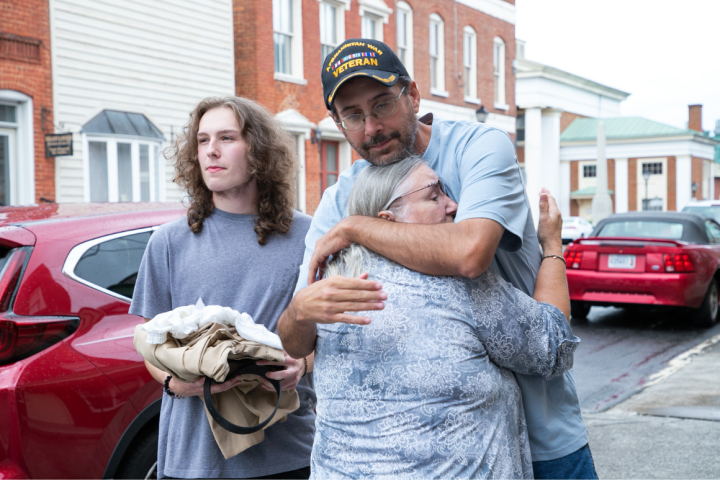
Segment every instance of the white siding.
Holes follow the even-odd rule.
[[[83,160],[81,126],[104,109],[143,113],[162,131],[168,144],[172,130],[176,136],[187,121],[189,113],[201,98],[214,95],[233,95],[235,91],[234,69],[232,0],[187,1],[127,0],[120,2],[105,0],[50,0],[52,39],[55,123],[75,133],[73,157],[56,157],[56,197],[58,202],[83,202]],[[167,201],[179,200],[182,194],[172,182],[172,168],[167,166]]]

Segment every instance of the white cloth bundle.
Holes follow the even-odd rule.
[[[156,316],[148,322],[141,325],[141,329],[147,332],[146,342],[150,344],[161,344],[166,342],[168,332],[176,339],[183,339],[208,324],[215,322],[235,327],[239,335],[247,340],[254,341],[278,349],[283,349],[279,336],[271,332],[263,325],[254,323],[252,317],[246,313],[241,313],[230,308],[216,305],[206,306],[200,298],[196,305],[183,306]]]

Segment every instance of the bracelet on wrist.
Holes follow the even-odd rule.
[[[173,377],[169,374],[165,380],[163,389],[166,394],[171,397],[175,399],[183,399],[183,396],[178,395],[172,391],[169,387],[169,383],[172,378]]]
[[[566,261],[562,256],[551,254],[553,255],[543,255],[541,259],[541,262],[546,259],[549,258],[555,258],[561,260],[565,265]]]

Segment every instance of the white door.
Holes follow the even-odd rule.
[[[16,161],[16,135],[14,129],[8,129],[0,128],[0,205],[12,205],[16,203],[16,194],[15,190],[16,182],[14,182]]]

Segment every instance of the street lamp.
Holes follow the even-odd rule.
[[[691,187],[692,195],[692,199],[695,200],[696,200],[696,193],[699,187],[699,184],[696,182],[692,182]]]
[[[651,173],[647,170],[645,170],[642,175],[645,182],[645,196],[643,210],[649,210],[648,207],[648,183]]]
[[[486,108],[482,105],[475,111],[477,121],[481,123],[484,123],[487,119],[489,113]]]

